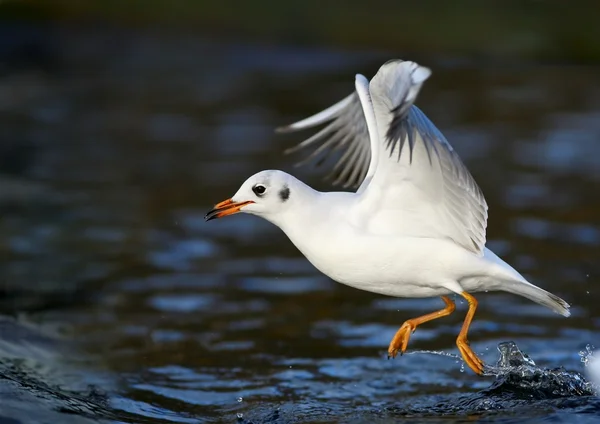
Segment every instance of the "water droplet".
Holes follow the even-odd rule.
[[[238,397],[237,400],[237,402],[241,403],[243,400],[243,398],[242,397]]]
[[[590,294],[590,291],[586,291],[586,294]]]
[[[584,365],[584,368],[588,366],[589,362],[594,356],[594,346],[590,344],[587,344],[585,348],[586,349],[579,352],[579,356],[581,357],[581,361]]]
[[[465,372],[465,364],[466,363],[462,362],[460,368],[460,372],[463,373]]]
[[[242,419],[243,417],[243,413],[237,413],[237,417],[238,419]]]

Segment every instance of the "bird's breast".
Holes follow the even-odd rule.
[[[396,284],[409,283],[419,280],[428,279],[431,271],[440,267],[435,265],[439,260],[431,256],[422,243],[411,243],[409,238],[371,236],[339,225],[338,230],[329,230],[323,229],[310,235],[296,238],[289,237],[296,246],[317,269],[334,280],[348,285],[355,286],[369,284]]]

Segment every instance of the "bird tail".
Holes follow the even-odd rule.
[[[503,280],[500,290],[516,294],[527,298],[539,304],[547,307],[557,313],[566,317],[570,317],[570,306],[566,301],[555,295],[528,282],[524,280],[519,281],[511,280]]]
[[[498,265],[498,277],[501,283],[497,286],[497,290],[504,291],[522,296],[531,300],[539,304],[547,307],[557,313],[566,317],[570,317],[570,306],[566,301],[555,295],[545,290],[530,283],[518,272],[508,264],[501,259],[490,250],[486,248],[484,252],[484,257]]]

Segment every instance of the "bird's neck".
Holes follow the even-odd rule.
[[[280,228],[290,239],[295,238],[306,229],[314,218],[317,208],[315,205],[319,204],[323,193],[317,191],[297,179],[290,191],[291,193],[288,206],[284,213],[279,213],[269,216],[265,216],[266,219]]]
[[[326,244],[327,239],[335,236],[331,230],[338,227],[334,224],[344,220],[349,205],[352,201],[353,193],[325,193],[316,191],[311,188],[306,197],[302,198],[300,202],[279,218],[271,221],[285,232],[290,240],[306,257],[311,257],[316,245]]]

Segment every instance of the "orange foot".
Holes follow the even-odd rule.
[[[470,347],[467,338],[467,333],[476,310],[477,306],[477,302],[474,297],[466,292],[460,294],[468,301],[469,307],[463,326],[456,341],[457,346],[466,364],[478,375],[483,375],[484,363],[473,351]]]
[[[388,350],[388,359],[397,357],[398,351],[402,355],[406,351],[409,339],[411,334],[416,330],[416,326],[412,320],[407,320],[396,333],[389,345]]]
[[[440,296],[446,305],[444,309],[416,318],[407,320],[396,333],[389,345],[388,350],[388,360],[390,357],[395,358],[399,351],[402,355],[406,350],[411,335],[419,325],[429,321],[449,315],[455,310],[455,304],[448,296]]]
[[[470,348],[468,340],[465,338],[461,338],[459,337],[456,342],[459,350],[465,362],[475,373],[479,375],[483,375],[484,365],[483,361],[476,355],[474,351]]]

